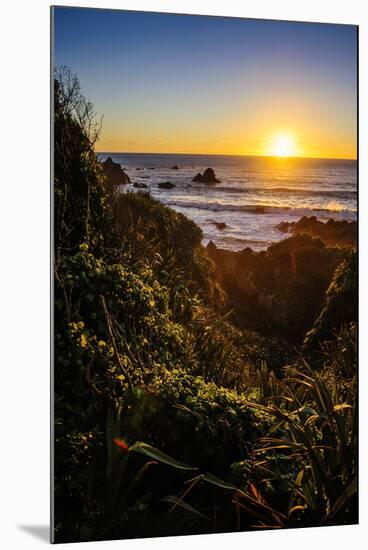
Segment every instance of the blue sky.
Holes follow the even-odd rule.
[[[202,152],[231,152],[239,154],[261,154],[271,136],[278,132],[288,133],[298,141],[299,151],[307,156],[355,156],[356,134],[356,26],[266,21],[245,19],[56,7],[54,22],[54,41],[55,63],[68,65],[79,77],[84,94],[93,102],[98,113],[105,117],[99,150],[115,151]]]

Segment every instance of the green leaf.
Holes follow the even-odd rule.
[[[197,516],[208,520],[211,521],[209,517],[201,513],[193,507],[187,503],[177,497],[173,495],[169,495],[161,499],[162,502],[166,502],[175,505],[173,506],[178,506],[191,513]]]
[[[302,469],[298,474],[295,481],[295,485],[296,487],[300,487],[301,486],[304,473],[304,469]]]
[[[330,511],[324,519],[323,524],[330,520],[340,509],[347,505],[350,499],[357,493],[358,487],[357,477],[354,478],[334,504]]]
[[[230,483],[226,482],[215,476],[209,473],[206,473],[201,475],[202,480],[222,488],[232,490],[236,490],[236,487]]]
[[[160,462],[171,466],[178,469],[189,470],[196,470],[197,468],[192,467],[174,459],[165,453],[143,442],[138,441],[129,448],[129,452],[137,452],[154,459]]]

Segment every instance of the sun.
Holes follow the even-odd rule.
[[[288,134],[279,134],[274,137],[271,143],[270,150],[270,154],[274,156],[283,157],[294,156],[296,153],[296,146],[295,141],[292,135]]]

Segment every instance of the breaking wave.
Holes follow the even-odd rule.
[[[255,214],[278,214],[283,212],[300,217],[307,216],[329,214],[336,217],[336,213],[341,219],[355,219],[356,215],[356,210],[343,208],[339,207],[338,203],[334,203],[328,208],[311,208],[305,207],[297,208],[291,207],[263,205],[261,204],[255,205],[224,204],[216,202],[209,203],[209,202],[168,200],[164,202],[169,206],[185,208],[192,208],[217,212],[225,211],[234,212],[247,212]]]

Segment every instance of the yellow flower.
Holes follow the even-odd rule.
[[[88,340],[85,334],[82,334],[80,339],[80,343],[81,347],[86,348],[88,343]]]
[[[83,329],[84,327],[84,323],[83,321],[79,321],[77,325],[77,326],[79,329]]]

